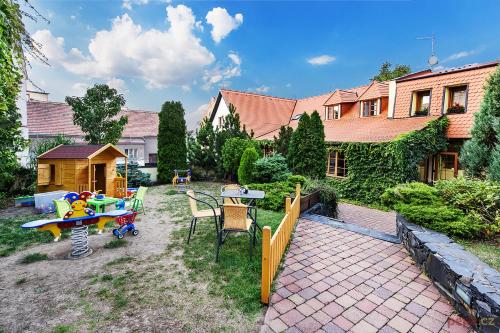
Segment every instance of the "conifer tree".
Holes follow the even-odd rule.
[[[168,101],[163,104],[159,117],[158,146],[158,181],[163,183],[170,182],[173,176],[175,169],[187,169],[186,127],[186,123],[184,117],[185,112],[181,103],[173,101]]]
[[[287,158],[288,154],[289,147],[293,132],[293,129],[287,125],[285,127],[285,125],[280,127],[280,130],[278,134],[278,137],[274,136],[274,143],[276,148],[276,152],[286,158]]]
[[[460,161],[465,168],[467,174],[474,177],[478,177],[482,178],[486,177],[492,180],[500,181],[500,67],[489,77],[486,85],[484,98],[481,104],[480,111],[475,114],[474,123],[471,132],[472,138],[466,142],[462,148]]]

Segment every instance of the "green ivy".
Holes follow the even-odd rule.
[[[344,143],[332,144],[329,149],[339,149],[345,152],[347,162],[348,176],[343,179],[331,179],[327,181],[334,185],[341,196],[367,203],[379,203],[379,199],[384,190],[397,184],[419,180],[418,165],[429,156],[437,153],[446,149],[447,143],[445,135],[449,120],[445,117],[437,119],[430,121],[424,129],[404,134],[389,142],[379,143]]]

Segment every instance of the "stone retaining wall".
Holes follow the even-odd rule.
[[[420,226],[410,223],[398,214],[396,220],[398,237],[416,262],[434,282],[441,292],[447,296],[459,312],[474,323],[480,332],[500,332],[500,273],[483,262],[459,245],[443,234],[429,230]]]

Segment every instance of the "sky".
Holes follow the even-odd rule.
[[[220,87],[291,98],[299,98],[317,95],[339,88],[348,88],[366,84],[377,72],[383,62],[409,65],[413,71],[428,69],[427,60],[431,54],[431,41],[416,38],[435,35],[435,53],[439,59],[438,69],[500,59],[500,1],[396,1],[250,1],[98,0],[77,1],[69,0],[32,0],[31,4],[50,22],[25,20],[28,31],[41,46],[50,66],[34,60],[29,71],[30,80],[49,94],[51,101],[64,101],[65,96],[82,96],[87,88],[97,83],[107,83],[123,94],[129,108],[159,112],[164,102],[170,100],[181,101],[185,109],[188,128],[195,129],[211,96],[216,96]]]

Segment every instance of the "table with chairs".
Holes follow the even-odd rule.
[[[236,184],[230,184],[222,187],[220,195],[222,199],[222,204],[212,195],[202,192],[195,191],[191,189],[185,193],[188,197],[192,215],[191,223],[188,238],[188,243],[195,232],[198,219],[203,218],[213,218],[217,236],[216,240],[217,244],[216,251],[216,262],[218,261],[220,249],[223,244],[230,233],[237,233],[244,232],[249,234],[249,254],[252,255],[252,250],[256,243],[256,232],[260,227],[257,222],[257,213],[256,200],[265,198],[265,192],[253,190],[249,190]],[[203,204],[208,208],[201,210],[198,209],[198,204]]]

